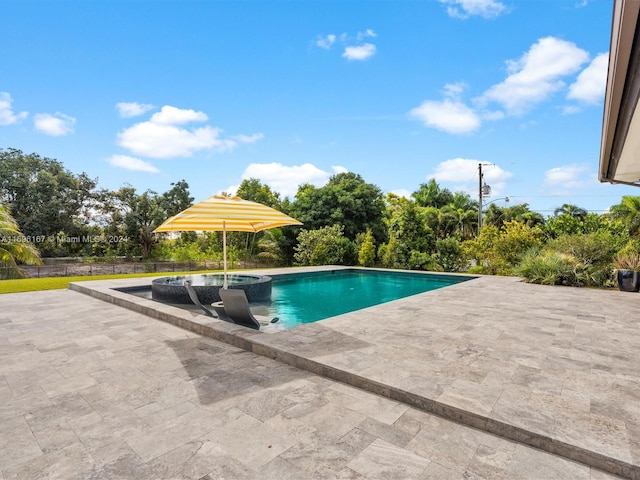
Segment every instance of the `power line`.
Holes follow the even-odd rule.
[[[592,198],[596,197],[601,198],[622,198],[622,195],[522,195],[518,196],[514,195],[509,195],[509,198]]]

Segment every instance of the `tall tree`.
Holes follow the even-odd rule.
[[[281,201],[279,193],[274,191],[267,185],[262,184],[259,179],[253,177],[248,179],[244,179],[238,188],[237,195],[243,199],[260,203],[276,209],[280,210],[281,206]]]
[[[31,264],[41,264],[40,256],[33,240],[29,238],[21,232],[17,223],[4,206],[0,205],[0,279],[15,278],[20,278],[26,276],[19,266],[20,263]]]
[[[441,224],[444,228],[447,234],[456,236],[461,239],[468,239],[473,237],[477,229],[478,206],[478,202],[472,200],[468,194],[461,192],[456,192],[453,196],[451,202],[441,208],[442,215]]]
[[[135,194],[129,195],[126,201],[128,204],[128,210],[124,217],[124,222],[126,226],[126,231],[130,241],[133,241],[135,246],[139,248],[139,254],[144,258],[148,258],[151,252],[151,248],[155,242],[153,231],[164,219],[163,213],[158,196],[154,191],[148,190],[140,195]]]
[[[300,186],[291,207],[291,214],[297,219],[304,223],[305,229],[314,230],[327,226],[340,225],[344,227],[344,236],[353,242],[359,233],[365,233],[369,228],[378,243],[386,239],[386,230],[384,224],[384,218],[385,204],[383,195],[379,187],[366,183],[360,175],[349,172],[333,175],[325,187],[317,188],[308,184]]]
[[[171,184],[172,188],[159,197],[159,204],[167,218],[175,215],[193,205],[194,198],[190,196],[188,183],[184,180],[179,181]]]
[[[86,232],[86,228],[90,220],[90,211],[94,206],[96,181],[89,178],[85,173],[75,175],[63,167],[62,163],[56,160],[40,156],[34,153],[28,155],[17,149],[0,150],[0,201],[9,207],[11,213],[26,236],[55,235],[62,231],[69,235],[80,235]]]
[[[457,207],[452,203],[441,208],[443,216],[442,223],[445,226],[447,234],[452,235],[464,240],[472,238],[477,230],[477,223],[478,217],[477,210],[473,209],[466,209],[461,207]]]

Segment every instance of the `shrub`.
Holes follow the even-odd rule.
[[[365,235],[360,246],[358,254],[358,263],[362,266],[368,267],[374,265],[375,259],[375,245],[373,235],[371,230],[367,230]]]
[[[623,247],[625,239],[614,235],[607,231],[598,231],[593,233],[574,235],[563,235],[548,244],[548,249],[554,250],[574,256],[583,264],[609,268],[614,256],[619,249]]]
[[[346,262],[351,262],[355,256],[355,249],[353,243],[343,236],[343,227],[339,225],[334,225],[314,230],[301,230],[298,236],[298,244],[295,248],[296,252],[294,256],[296,263],[300,265],[320,265],[343,264]]]
[[[520,264],[516,269],[516,273],[524,278],[527,282],[546,285],[560,285],[581,286],[585,284],[587,276],[584,266],[580,264],[578,259],[570,255],[555,251],[549,251],[541,253],[538,249],[533,249],[525,254]]]
[[[640,271],[640,254],[636,253],[623,253],[616,255],[613,261],[614,267],[619,270],[627,270]]]
[[[444,271],[449,272],[457,272],[462,270],[466,264],[466,262],[462,251],[461,244],[455,237],[448,237],[436,241],[436,254],[435,259],[440,268]]]
[[[542,231],[537,227],[530,227],[521,222],[511,221],[504,223],[503,228],[499,229],[492,225],[485,225],[476,239],[464,242],[463,246],[465,254],[475,261],[476,266],[482,267],[482,273],[488,274],[509,275],[514,273],[514,268],[519,264],[523,253],[530,249],[541,245]]]
[[[413,270],[419,270],[436,271],[440,270],[439,266],[435,260],[430,254],[413,250],[411,253],[409,259],[409,268]]]

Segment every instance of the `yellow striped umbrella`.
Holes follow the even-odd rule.
[[[245,200],[238,197],[229,197],[215,195],[186,209],[162,223],[153,232],[195,231],[223,231],[223,239],[224,287],[227,289],[226,231],[258,232],[264,230],[277,227],[291,225],[302,225],[302,223],[277,210],[262,204]]]

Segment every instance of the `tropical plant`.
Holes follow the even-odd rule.
[[[411,195],[417,204],[422,207],[433,207],[438,209],[454,201],[454,194],[446,188],[442,189],[436,182],[435,179],[431,178],[428,183],[420,185],[418,190],[412,193]]]
[[[546,285],[554,285],[583,286],[586,282],[588,275],[583,265],[581,265],[579,260],[571,255],[555,251],[547,251],[541,253],[539,249],[530,249],[523,257],[521,262],[516,269],[515,273],[523,278],[529,283],[534,283]]]
[[[573,235],[563,235],[554,240],[549,242],[539,251],[528,252],[522,260],[516,271],[528,281],[535,283],[544,283],[577,286],[608,287],[613,286],[612,265],[613,258],[624,242],[624,238],[605,230],[592,233]],[[546,275],[547,279],[543,282],[540,278]],[[550,283],[553,276],[555,283]]]
[[[544,217],[539,213],[530,210],[528,204],[520,204],[509,207],[500,207],[493,202],[488,207],[484,214],[483,224],[490,224],[501,228],[505,222],[512,221],[517,221],[531,227],[537,226],[542,227],[545,222]]]
[[[375,244],[372,232],[368,229],[359,248],[358,257],[358,261],[361,266],[369,267],[374,265],[375,259]]]
[[[623,196],[620,204],[612,206],[610,210],[610,217],[615,220],[617,219],[622,221],[628,229],[630,236],[640,236],[640,196]]]
[[[272,262],[277,265],[281,265],[285,264],[285,256],[282,247],[285,238],[283,232],[280,228],[273,228],[263,232],[263,236],[258,242],[258,250],[259,248],[258,258]]]
[[[615,256],[613,260],[613,264],[616,269],[621,270],[625,270],[640,271],[640,254],[636,253],[622,253]]]
[[[443,218],[441,224],[443,224],[448,235],[446,236],[453,235],[463,239],[468,239],[473,237],[477,229],[478,214],[477,209],[473,209],[455,206],[453,203],[445,206],[441,209]]]
[[[0,204],[0,278],[4,279],[15,278],[23,278],[27,275],[19,267],[20,263],[31,264],[37,265],[41,264],[40,254],[34,244],[20,230],[18,224],[5,207]]]
[[[578,218],[582,220],[586,216],[588,212],[584,209],[575,205],[566,203],[559,207],[554,210],[554,216],[567,215],[573,217]]]
[[[633,238],[628,240],[624,246],[618,250],[613,258],[613,267],[617,270],[625,270],[640,271],[640,238]]]

